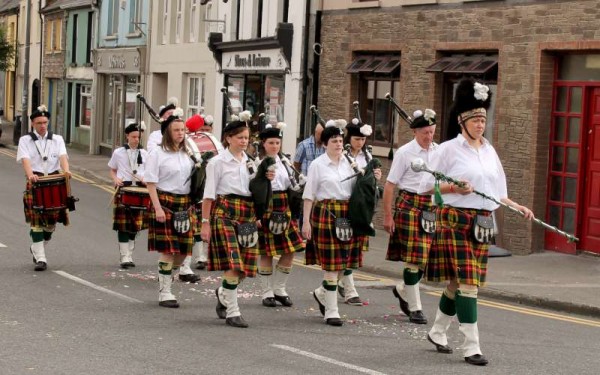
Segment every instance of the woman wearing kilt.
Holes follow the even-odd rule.
[[[60,168],[67,177],[71,176],[69,168],[68,157],[64,141],[61,136],[51,133],[48,129],[50,114],[45,106],[41,105],[29,116],[32,123],[32,132],[22,136],[19,140],[16,160],[23,166],[27,179],[27,183],[23,198],[25,218],[30,225],[30,234],[32,241],[30,248],[35,266],[34,271],[43,271],[47,269],[47,260],[45,252],[45,247],[51,239],[57,223],[61,223],[65,226],[69,225],[69,217],[67,209],[47,210],[34,209],[33,188],[39,177],[44,176],[58,174]]]
[[[440,189],[446,205],[438,210],[438,230],[432,246],[426,274],[428,279],[435,281],[449,280],[449,284],[441,297],[434,324],[428,334],[428,339],[441,353],[451,353],[452,349],[448,347],[446,334],[455,314],[460,324],[459,330],[464,334],[465,340],[462,346],[466,363],[484,366],[489,362],[481,353],[477,321],[477,289],[485,283],[490,235],[480,236],[474,234],[487,232],[493,234],[492,212],[499,207],[496,203],[472,193],[475,189],[523,212],[526,218],[530,219],[534,216],[529,209],[508,199],[505,173],[496,151],[484,137],[487,111],[491,98],[488,87],[469,79],[464,79],[458,85],[453,106],[450,112],[449,126],[460,127],[460,133],[455,138],[440,145],[430,168],[463,182],[463,187],[442,183]],[[435,182],[433,176],[428,175],[420,182],[419,193],[432,193]]]
[[[241,315],[237,298],[237,286],[246,277],[255,277],[257,270],[258,246],[258,236],[253,202],[249,188],[249,184],[254,173],[254,163],[246,154],[250,133],[248,126],[245,121],[232,121],[224,128],[223,145],[226,149],[210,160],[206,168],[206,181],[203,199],[201,237],[209,245],[208,271],[224,271],[222,285],[216,289],[217,303],[216,311],[219,318],[226,320],[226,324],[235,327],[245,328],[249,326]]]
[[[315,255],[307,247],[306,264],[320,264],[324,272],[323,284],[314,291],[314,297],[325,320],[328,325],[337,326],[343,325],[338,310],[337,295],[338,273],[347,269],[356,269],[362,265],[361,244],[356,237],[352,235],[349,226],[342,223],[343,219],[348,219],[349,201],[356,179],[351,178],[343,182],[341,181],[355,174],[350,163],[343,154],[343,127],[346,122],[338,120],[328,122],[321,135],[321,139],[326,148],[326,152],[314,160],[309,167],[307,179],[303,196],[304,201],[302,235],[308,240],[313,240]],[[340,224],[336,229],[336,223]]]
[[[273,194],[267,210],[261,220],[262,225],[259,231],[259,246],[260,258],[258,270],[263,289],[262,304],[267,307],[276,307],[276,301],[285,306],[292,306],[292,302],[286,290],[286,284],[291,270],[295,252],[303,250],[303,241],[300,235],[296,219],[292,220],[291,213],[288,203],[287,191],[291,185],[290,177],[279,155],[281,149],[282,131],[285,126],[285,123],[278,123],[276,127],[271,127],[270,123],[259,135],[266,156],[274,159],[276,163],[275,178],[271,181],[271,185]],[[273,258],[276,254],[280,256],[273,276]],[[276,214],[278,220],[271,220]],[[285,222],[280,221],[285,217]]]
[[[394,296],[399,299],[401,310],[408,316],[410,321],[417,324],[426,324],[427,320],[422,311],[419,287],[420,281],[428,262],[429,252],[435,229],[435,219],[434,215],[427,221],[427,215],[434,214],[435,209],[432,204],[432,198],[430,194],[422,195],[417,194],[422,175],[411,170],[411,162],[416,158],[420,158],[430,163],[438,146],[433,141],[436,127],[435,112],[427,108],[424,113],[418,109],[413,115],[413,120],[410,126],[414,134],[414,139],[397,150],[384,188],[383,202],[384,212],[384,228],[390,235],[386,259],[392,261],[403,261],[405,265],[403,272],[403,283],[397,285],[393,290]],[[395,186],[399,187],[399,193],[394,206],[393,199]]]
[[[122,147],[116,149],[113,154],[108,164],[110,172],[115,188],[119,189],[124,186],[145,186],[143,179],[144,173],[144,163],[147,158],[147,151],[138,148],[140,140],[140,129],[137,124],[131,123],[125,129],[127,143]],[[135,267],[132,257],[135,245],[135,239],[138,232],[148,228],[148,223],[145,219],[146,214],[146,210],[128,207],[121,204],[119,191],[115,195],[113,210],[113,230],[117,231],[120,256],[120,266],[125,269],[131,267]]]
[[[153,208],[149,214],[148,250],[161,253],[158,263],[159,295],[159,305],[164,307],[175,308],[180,306],[171,291],[173,271],[179,268],[185,257],[191,253],[194,240],[193,235],[194,215],[190,213],[193,206],[189,195],[190,191],[190,182],[189,177],[193,167],[193,162],[187,153],[185,142],[185,125],[182,117],[184,111],[178,108],[160,124],[164,134],[161,143],[149,153],[146,165],[145,177]]]
[[[373,158],[370,152],[366,148],[366,138],[372,134],[372,128],[370,125],[361,123],[356,117],[345,127],[346,133],[344,141],[348,152],[357,164],[358,168],[363,169],[367,166],[368,162]],[[352,269],[347,269],[339,272],[338,288],[338,292],[348,305],[362,306],[363,304],[355,287],[353,278]],[[365,235],[361,235],[356,237],[360,244],[362,251],[368,251],[369,243],[369,236]],[[378,181],[381,177],[381,168],[374,169],[374,175]]]

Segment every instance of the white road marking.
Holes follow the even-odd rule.
[[[2,243],[0,243],[0,248],[6,248],[7,246]]]
[[[348,369],[357,371],[363,373],[374,375],[385,375],[384,373],[354,365],[343,362],[330,358],[326,357],[285,345],[271,344],[270,346],[297,354],[321,361],[340,366]]]
[[[92,288],[105,293],[112,295],[129,302],[138,303],[143,303],[143,301],[118,293],[97,285],[85,280],[67,273],[61,270],[53,271],[53,272],[59,275],[74,281],[81,284]]]

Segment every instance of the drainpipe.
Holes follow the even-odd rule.
[[[12,81],[12,91],[13,115],[12,121],[14,121],[15,125],[13,129],[13,144],[17,146],[21,133],[21,128],[16,129],[16,118],[17,120],[16,111],[16,89],[17,83],[16,81],[18,69],[18,46],[19,24],[19,19],[20,13],[18,10],[16,14],[17,15],[15,31],[14,48],[15,46],[14,69],[14,78]]]
[[[309,83],[308,77],[308,73],[309,47],[311,27],[310,26],[310,16],[311,4],[312,0],[307,0],[305,10],[305,24],[303,50],[303,54],[304,58],[302,70],[302,108],[300,122],[302,125],[298,140],[305,138],[306,128],[305,122],[306,120],[307,109],[309,106],[307,102],[308,95],[307,94]]]

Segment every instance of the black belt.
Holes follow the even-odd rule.
[[[53,175],[60,174],[60,173],[58,170],[50,173],[47,174],[49,175]],[[33,172],[35,175],[40,176],[44,176],[44,173],[40,172]]]
[[[123,186],[139,186],[144,187],[147,185],[142,182],[123,181]]]
[[[246,196],[235,194],[225,194],[227,195],[222,195],[223,198],[230,199],[239,199],[246,200],[250,200],[253,198],[250,196]]]
[[[285,193],[288,191],[284,190],[274,190],[276,191],[272,191],[272,193]]]

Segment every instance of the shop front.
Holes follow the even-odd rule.
[[[95,64],[96,76],[96,96],[94,100],[96,110],[94,117],[96,124],[94,134],[96,138],[94,144],[96,153],[110,155],[113,149],[120,146],[124,141],[124,129],[128,124],[140,121],[140,107],[137,102],[136,96],[141,90],[142,85],[145,54],[145,48],[120,48],[116,49],[101,49],[96,52]]]

